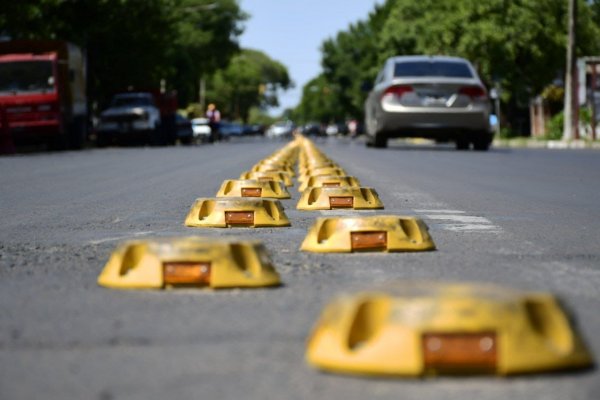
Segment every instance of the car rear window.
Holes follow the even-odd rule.
[[[467,64],[462,62],[446,61],[409,61],[405,62],[399,62],[395,64],[394,75],[396,77],[444,77],[467,78],[472,78],[473,74]]]

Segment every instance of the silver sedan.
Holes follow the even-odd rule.
[[[388,59],[379,74],[365,104],[366,129],[368,137],[367,144],[377,147],[386,147],[389,138],[406,137],[421,137],[435,140],[439,142],[455,141],[457,149],[468,149],[471,144],[475,150],[487,150],[492,142],[493,134],[489,121],[490,113],[490,103],[487,90],[471,64],[465,59],[453,57],[431,56],[396,56]]]

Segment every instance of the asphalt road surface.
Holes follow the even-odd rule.
[[[317,213],[294,210],[298,192],[293,189],[293,199],[283,201],[293,227],[273,229],[196,229],[183,227],[183,220],[195,197],[213,197],[223,180],[233,178],[281,147],[285,142],[251,139],[210,146],[158,148],[118,148],[57,153],[41,153],[0,158],[0,399],[86,399],[105,400],[138,399],[444,399],[597,399],[600,392],[600,373],[596,370],[511,377],[449,377],[418,379],[383,379],[327,374],[311,368],[304,362],[305,340],[322,308],[335,293],[370,287],[392,279],[430,279],[446,281],[482,281],[535,290],[548,290],[559,294],[573,312],[596,361],[600,355],[600,155],[599,151],[510,150],[494,149],[487,153],[455,151],[451,148],[393,144],[386,150],[367,149],[363,144],[344,139],[317,142],[320,148],[366,185],[376,188],[386,208],[379,213],[417,215],[426,221],[439,250],[427,253],[327,255],[300,253],[298,247]],[[97,286],[96,280],[115,245],[128,238],[198,234],[214,236],[234,235],[264,240],[286,285],[273,289],[212,291],[208,290],[134,291],[112,290]]]

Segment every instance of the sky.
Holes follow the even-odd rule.
[[[323,41],[334,36],[341,30],[347,29],[350,23],[366,19],[369,12],[382,0],[240,0],[241,8],[251,16],[245,23],[245,30],[240,39],[240,45],[244,48],[250,48],[263,51],[271,58],[280,62],[287,67],[295,87],[280,95],[280,108],[269,110],[272,115],[280,114],[283,109],[294,107],[300,102],[303,85],[316,76],[321,70],[319,49]]]

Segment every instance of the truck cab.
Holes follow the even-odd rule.
[[[30,142],[46,142],[74,148],[81,147],[86,137],[87,119],[86,75],[85,57],[78,47],[62,41],[30,40],[0,42],[0,125],[15,143]]]

